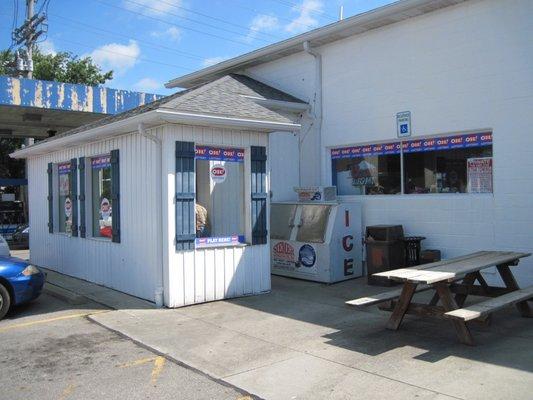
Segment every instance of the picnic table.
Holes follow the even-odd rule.
[[[474,320],[488,322],[492,312],[514,303],[523,317],[533,317],[532,309],[527,301],[533,297],[533,285],[526,288],[520,289],[513,275],[510,267],[518,265],[519,259],[532,255],[528,253],[497,251],[481,251],[460,257],[408,268],[404,268],[382,272],[373,275],[403,282],[403,288],[349,301],[345,304],[358,307],[381,304],[380,308],[392,312],[386,327],[393,330],[398,330],[406,313],[448,319],[452,321],[460,342],[470,345],[475,344],[466,322]],[[506,287],[489,286],[480,271],[495,266]],[[433,289],[435,293],[429,304],[416,303],[412,301],[414,293]],[[469,295],[490,297],[489,300],[463,308],[465,301]]]

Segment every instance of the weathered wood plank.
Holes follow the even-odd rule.
[[[456,319],[465,321],[469,321],[474,319],[481,318],[491,313],[507,306],[519,303],[531,298],[533,298],[533,285],[526,288],[514,291],[498,297],[487,300],[483,302],[459,309],[444,313],[446,318]]]
[[[498,265],[497,269],[499,273],[507,288],[514,290],[520,289],[518,284],[515,279],[512,273],[507,265]],[[533,312],[526,300],[522,302],[516,302],[516,306],[523,317],[529,317],[533,316]]]
[[[373,305],[381,303],[397,298],[401,295],[402,289],[403,288],[397,289],[365,297],[359,298],[345,302],[345,304],[352,306],[359,307],[364,307]],[[416,288],[415,292],[420,292],[426,290],[431,289],[431,285],[420,285]]]
[[[386,327],[387,329],[396,330],[398,329],[402,321],[406,311],[416,290],[417,285],[409,282],[405,282],[402,289],[398,302],[391,315],[387,323]]]
[[[458,307],[455,301],[452,296],[448,286],[444,283],[438,283],[434,285],[436,290],[439,295],[441,303],[443,307],[446,312],[452,311],[458,309]],[[469,345],[474,345],[474,342],[471,333],[466,325],[465,321],[457,320],[452,320],[458,337],[461,343]]]

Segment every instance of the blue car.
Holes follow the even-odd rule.
[[[18,258],[7,256],[0,256],[0,321],[6,314],[12,305],[17,305],[25,303],[35,299],[40,295],[45,281],[45,275],[40,269],[26,261]]]

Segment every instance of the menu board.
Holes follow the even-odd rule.
[[[471,158],[467,159],[467,169],[468,191],[470,193],[493,193],[493,181],[492,164],[493,162],[492,157],[486,157],[484,158]]]

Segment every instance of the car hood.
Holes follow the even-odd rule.
[[[15,276],[19,274],[30,264],[28,261],[13,257],[0,257],[0,276],[8,278],[9,277]]]

